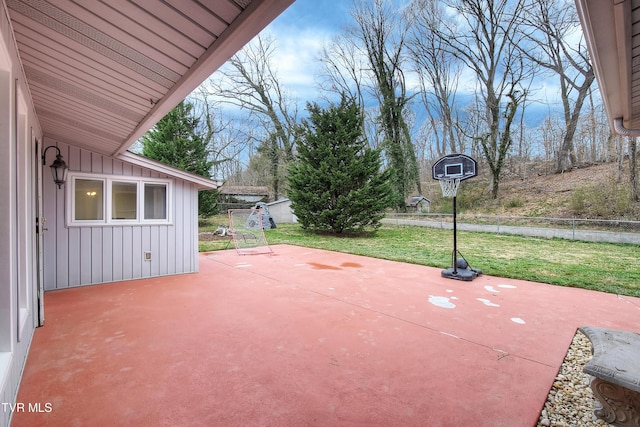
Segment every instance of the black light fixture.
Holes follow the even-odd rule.
[[[63,159],[59,149],[57,146],[48,146],[44,151],[42,155],[42,164],[45,165],[46,164],[45,157],[47,151],[51,148],[55,148],[57,152],[56,158],[51,165],[51,169],[53,177],[54,182],[58,185],[58,188],[62,188],[62,186],[66,181],[67,176],[68,168],[66,164]]]

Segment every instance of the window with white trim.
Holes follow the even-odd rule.
[[[68,186],[70,192],[67,220],[68,225],[75,226],[153,224],[171,224],[170,212],[171,180],[141,177],[108,176],[82,173],[69,173]]]

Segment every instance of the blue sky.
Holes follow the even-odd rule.
[[[321,67],[318,58],[322,48],[328,44],[334,36],[343,31],[346,26],[351,24],[350,10],[353,4],[351,0],[297,0],[269,25],[263,32],[269,33],[275,38],[277,45],[274,58],[274,65],[281,84],[291,100],[298,104],[298,112],[304,117],[307,101],[321,101],[316,79],[321,73]],[[554,109],[559,108],[557,79],[541,78],[533,87],[532,99],[527,112],[527,122],[531,125],[536,125],[542,117],[548,114],[550,108]],[[408,86],[417,88],[416,78],[407,71]],[[463,85],[459,88],[459,98],[463,99],[466,91],[473,91],[473,87],[467,87]],[[466,79],[461,81],[472,81],[472,78]]]
[[[276,65],[278,74],[284,87],[304,104],[318,97],[314,77],[320,69],[317,59],[322,47],[350,21],[349,12],[351,1],[343,0],[297,0],[264,30],[274,35],[277,42],[277,50]]]
[[[318,91],[314,77],[319,74],[320,66],[317,60],[321,48],[329,42],[333,36],[342,31],[344,27],[352,22],[349,12],[352,6],[352,0],[297,0],[264,30],[273,35],[277,41],[277,53],[275,62],[280,82],[293,98],[298,100],[301,112],[308,101],[318,100]],[[552,102],[557,99],[557,83],[553,80],[539,81],[534,88],[536,92],[533,96],[539,101]],[[418,82],[408,81],[410,86]],[[406,76],[411,79],[410,72]],[[466,88],[461,87],[462,92]]]
[[[351,3],[350,1],[340,0],[297,0],[269,26],[276,28],[305,29],[335,29],[339,27],[349,20],[348,13]]]

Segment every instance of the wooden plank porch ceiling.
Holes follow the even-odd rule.
[[[83,1],[61,0],[5,0],[22,63],[44,136],[59,140],[106,155],[114,155],[122,153],[169,111],[291,4],[295,0],[133,0],[127,1],[103,0]]]

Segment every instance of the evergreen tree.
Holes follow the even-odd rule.
[[[142,155],[174,167],[209,178],[211,177],[210,170],[213,164],[210,158],[206,142],[197,132],[199,121],[193,114],[193,105],[186,101],[182,101],[141,138],[143,145]],[[199,191],[199,215],[210,216],[217,212],[217,191],[213,190]]]
[[[382,173],[380,151],[371,149],[362,136],[363,120],[359,106],[352,100],[343,95],[339,105],[332,105],[324,111],[316,104],[308,104],[309,119],[302,122],[296,146],[298,151],[296,161],[289,169],[289,180],[290,188],[288,195],[292,202],[292,208],[303,228],[309,230],[336,233],[349,233],[362,231],[367,227],[378,228],[385,209],[393,204],[392,192],[388,172]]]

